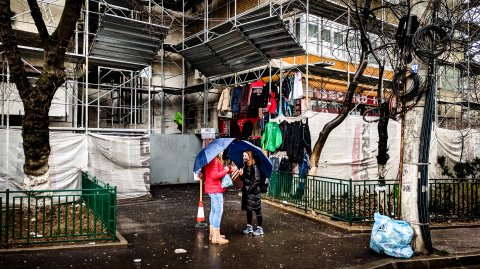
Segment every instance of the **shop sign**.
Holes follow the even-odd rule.
[[[204,139],[214,139],[215,137],[215,128],[201,128],[201,138]]]
[[[315,89],[315,90],[317,94],[317,100],[343,102],[345,97],[345,93],[343,92],[324,90],[326,89]],[[373,96],[369,96],[365,95],[355,94],[353,98],[353,103],[359,104],[363,104],[373,106],[378,106],[378,102],[377,98]]]

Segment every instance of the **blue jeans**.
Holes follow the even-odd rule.
[[[223,205],[224,201],[223,197],[223,193],[211,193],[209,195],[211,199],[211,209],[209,217],[209,221],[213,228],[220,228],[220,225],[223,212]]]

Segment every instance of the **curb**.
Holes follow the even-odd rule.
[[[0,254],[14,253],[19,254],[29,253],[36,252],[44,251],[61,250],[65,250],[90,249],[98,249],[102,248],[113,249],[123,249],[128,247],[128,241],[116,230],[116,237],[118,241],[117,242],[101,243],[90,244],[72,245],[53,246],[37,247],[24,248],[6,249],[0,249]]]
[[[262,197],[262,202],[289,212],[308,219],[330,226],[330,227],[344,232],[349,234],[354,233],[371,233],[371,228],[366,229],[366,228],[347,227],[338,224],[338,222],[330,220],[325,217],[321,215],[312,215],[307,213],[303,210],[298,209],[289,205],[281,204]]]
[[[421,257],[417,257],[410,260],[395,260],[391,259],[380,261],[370,263],[354,267],[356,269],[394,269],[398,268],[405,269],[430,268],[462,268],[466,266],[479,265],[480,263],[480,252],[475,254],[467,254],[451,256],[443,257],[435,257],[429,258]]]
[[[262,196],[262,202],[273,206],[289,212],[308,219],[327,225],[331,227],[342,231],[349,234],[356,233],[371,233],[371,227],[373,224],[369,228],[365,228],[345,225],[341,225],[342,222],[330,220],[330,218],[317,213],[313,214],[305,213],[305,210],[294,206],[293,204],[284,204],[270,199]],[[480,224],[458,224],[446,225],[438,224],[434,224],[430,226],[430,230],[452,229],[461,228],[476,228],[480,227]]]
[[[398,269],[437,268],[444,268],[461,267],[473,265],[480,265],[480,252],[471,252],[473,253],[468,253],[443,257],[439,257],[437,256],[428,258],[425,256],[420,256],[407,260],[396,259],[391,257],[385,257],[385,259],[354,267],[356,269]],[[262,199],[262,202],[294,214],[326,225],[349,234],[354,233],[370,233],[372,229],[349,227],[345,227],[320,215],[315,216],[307,213],[303,210],[301,210],[288,204],[283,204],[266,199]],[[465,224],[461,224],[459,225],[444,225],[432,226],[431,229],[444,229],[467,228],[479,227],[480,225],[476,224],[471,225]]]

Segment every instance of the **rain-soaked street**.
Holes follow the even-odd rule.
[[[376,254],[368,248],[370,234],[347,234],[320,223],[292,214],[265,203],[263,209],[265,235],[261,237],[246,236],[241,233],[246,221],[245,212],[240,211],[240,198],[237,192],[232,191],[226,192],[224,215],[222,223],[222,232],[231,242],[226,245],[213,245],[208,243],[208,228],[195,228],[198,201],[198,185],[159,186],[152,190],[153,198],[123,201],[118,206],[118,231],[129,241],[128,248],[100,248],[96,249],[86,248],[74,250],[54,250],[25,254],[0,254],[0,268],[228,268],[349,268],[377,261],[386,260],[385,256]],[[209,198],[205,198],[205,211],[208,217],[209,207]],[[177,249],[184,249],[185,253],[175,254]]]
[[[127,249],[91,249],[44,251],[32,254],[0,254],[0,268],[229,268],[334,268],[355,266],[384,258],[368,250],[369,234],[348,235],[323,225],[283,211],[267,204],[263,205],[265,235],[261,237],[246,236],[241,233],[246,222],[245,212],[240,211],[240,198],[236,192],[230,191],[226,193],[224,215],[222,222],[222,232],[231,242],[226,245],[213,245],[208,243],[208,228],[196,228],[195,224],[198,204],[198,185],[159,186],[151,191],[154,197],[150,200],[124,201],[118,205],[118,231],[130,242]],[[209,198],[205,198],[205,212],[208,218],[209,206]],[[185,249],[186,253],[176,254],[175,249]],[[141,258],[141,262],[133,261]],[[357,250],[352,252],[352,247]]]

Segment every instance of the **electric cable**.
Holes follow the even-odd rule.
[[[407,68],[404,68],[397,72],[396,72],[392,80],[392,86],[393,94],[403,102],[409,101],[420,94],[419,90],[420,88],[421,80],[420,76],[416,73]],[[409,80],[413,82],[408,89],[404,92],[400,89],[404,89]]]
[[[413,45],[415,54],[424,62],[429,62],[430,59],[434,59],[440,56],[449,49],[453,33],[452,28],[446,21],[440,21],[435,24],[431,24],[420,28],[416,31],[413,37]]]

